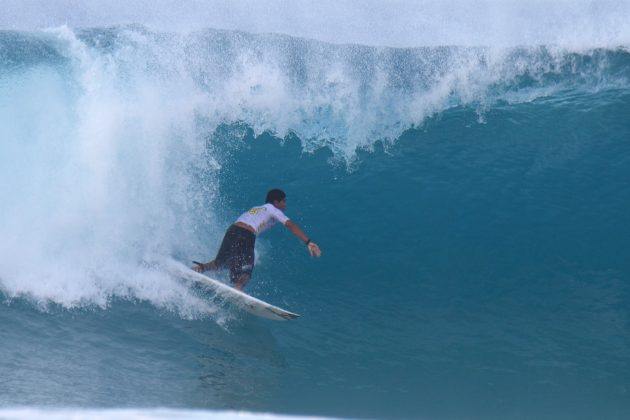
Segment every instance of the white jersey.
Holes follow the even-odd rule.
[[[273,226],[278,222],[284,224],[290,219],[279,209],[272,204],[268,203],[261,206],[254,207],[240,216],[237,220],[237,222],[241,222],[250,226],[259,234]]]

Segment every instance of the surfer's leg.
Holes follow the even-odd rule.
[[[249,262],[249,260],[246,256],[242,256],[242,255],[235,258],[231,261],[230,268],[230,280],[236,289],[241,290],[243,289],[251,277],[253,269],[253,261]]]
[[[234,242],[233,254],[229,264],[230,266],[230,280],[236,289],[241,290],[243,289],[251,277],[254,265],[254,253],[255,235],[245,229],[239,228],[238,234],[239,232],[238,240]]]
[[[200,272],[211,271],[215,271],[226,266],[228,262],[232,259],[235,254],[235,244],[237,244],[238,238],[237,234],[239,229],[233,225],[226,231],[218,252],[214,260],[204,264],[197,269],[193,266],[193,270]]]
[[[251,277],[251,274],[249,273],[244,272],[239,275],[236,279],[232,281],[234,283],[234,287],[238,290],[243,290],[243,289]]]
[[[194,262],[195,266],[192,267],[192,271],[193,270],[197,272],[202,273],[206,271],[216,271],[218,268],[218,264],[217,266],[216,260],[213,260],[207,263],[202,263]]]

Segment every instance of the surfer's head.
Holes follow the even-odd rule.
[[[286,194],[282,190],[278,189],[271,189],[267,194],[266,199],[266,203],[269,203],[282,210],[286,207]]]

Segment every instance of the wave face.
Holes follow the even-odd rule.
[[[628,307],[630,296],[628,260],[630,147],[630,57],[623,24],[612,24],[590,43],[554,33],[571,42],[466,44],[435,41],[407,48],[327,43],[317,39],[230,29],[160,30],[138,24],[78,29],[14,30],[0,32],[0,291],[1,355],[0,407],[164,407],[219,410],[227,409],[340,417],[517,419],[522,418],[622,418],[628,411]],[[163,267],[165,262],[211,259],[227,226],[274,186],[284,188],[290,198],[287,213],[323,248],[323,259],[312,261],[297,240],[278,227],[258,239],[256,271],[248,292],[303,315],[297,322],[278,324],[252,318],[171,276]]]

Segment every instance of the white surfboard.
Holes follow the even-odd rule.
[[[178,264],[171,267],[183,278],[202,284],[215,292],[222,297],[228,299],[237,306],[255,315],[274,320],[290,320],[298,318],[300,315],[290,312],[251,296],[230,286]]]

